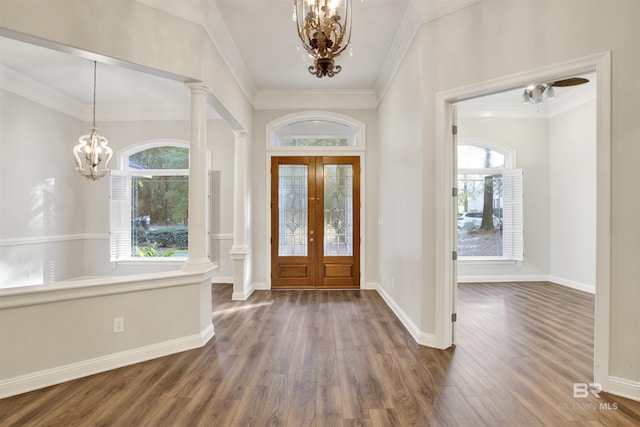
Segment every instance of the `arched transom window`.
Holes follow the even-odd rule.
[[[305,112],[292,114],[278,119],[267,124],[267,150],[286,150],[294,148],[300,149],[329,150],[363,150],[365,142],[364,133],[364,124],[350,117],[335,113],[317,111],[313,112]]]

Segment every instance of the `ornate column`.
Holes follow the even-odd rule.
[[[250,247],[248,242],[249,236],[249,192],[248,185],[250,181],[250,175],[248,135],[245,131],[238,130],[233,132],[235,137],[234,156],[234,242],[230,252],[233,263],[233,300],[245,300],[250,296],[254,289],[251,282]]]
[[[187,83],[190,90],[191,98],[190,137],[189,162],[189,192],[188,207],[189,211],[188,258],[182,270],[190,270],[199,269],[206,270],[211,264],[206,252],[208,236],[206,218],[208,200],[207,187],[208,172],[207,167],[207,121],[206,110],[207,88],[202,82]]]

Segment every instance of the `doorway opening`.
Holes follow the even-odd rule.
[[[440,204],[436,220],[445,226],[438,234],[436,243],[440,252],[441,268],[437,271],[436,304],[436,341],[439,348],[447,348],[455,342],[455,305],[459,263],[456,259],[457,239],[457,195],[455,190],[457,181],[456,142],[457,135],[455,103],[520,88],[539,82],[551,82],[586,73],[595,73],[596,90],[595,109],[595,169],[590,172],[595,175],[595,200],[593,208],[595,215],[595,290],[593,381],[607,390],[609,386],[608,367],[609,358],[610,238],[611,219],[609,210],[611,197],[610,190],[611,174],[610,170],[611,148],[610,128],[611,124],[610,110],[611,56],[610,51],[599,54],[504,78],[437,94],[436,114],[438,150],[440,160],[437,164],[437,174],[443,184],[438,188]],[[527,236],[525,219],[525,238],[537,238],[536,234]],[[526,168],[523,173],[525,181],[529,178]],[[528,255],[525,249],[524,258],[526,263]]]
[[[273,288],[360,288],[360,158],[355,156],[286,156],[271,158],[271,282]]]

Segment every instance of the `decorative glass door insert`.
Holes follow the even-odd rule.
[[[359,197],[359,157],[330,157],[272,157],[271,203],[272,287],[307,287],[348,288],[359,287]]]

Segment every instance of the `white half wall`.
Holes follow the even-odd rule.
[[[211,285],[210,272],[194,273],[175,272],[158,274],[94,279],[46,285],[0,290],[0,361],[0,398],[161,356],[203,346],[215,333],[211,321]],[[114,329],[115,318],[123,319],[124,330],[118,334]]]

